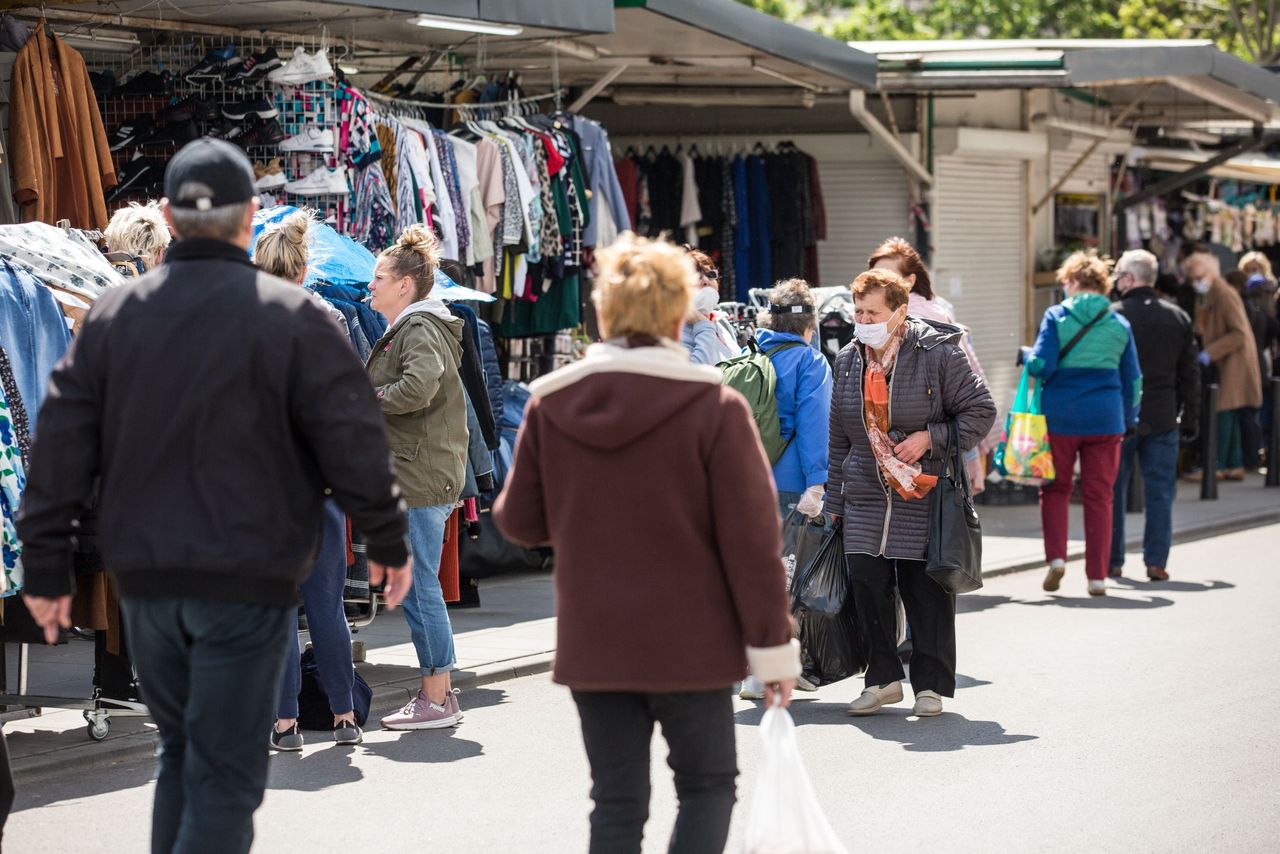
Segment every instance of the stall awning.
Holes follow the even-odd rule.
[[[1280,160],[1263,154],[1242,154],[1208,170],[1207,174],[1213,177],[1232,179],[1261,184],[1275,185],[1280,183]],[[1192,167],[1206,162],[1214,156],[1212,152],[1136,147],[1129,154],[1129,162],[1133,165],[1143,166],[1154,170],[1181,173]]]

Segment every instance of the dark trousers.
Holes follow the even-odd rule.
[[[0,842],[2,842],[3,830],[9,816],[15,797],[15,787],[10,764],[7,742],[1,727],[0,729]]]
[[[286,642],[296,642],[288,633],[292,608],[177,599],[131,599],[122,603],[144,700],[159,730],[162,744],[152,822],[152,854],[179,854],[248,852],[253,839],[252,815],[263,799],[268,767],[267,739],[274,717]]]
[[[1145,507],[1145,522],[1143,546],[1145,566],[1167,568],[1172,541],[1173,508],[1177,490],[1177,456],[1179,448],[1179,431],[1175,429],[1162,433],[1133,437],[1123,442],[1118,476],[1114,487],[1113,508],[1113,525],[1109,566],[1114,569],[1123,568],[1125,548],[1125,520],[1129,483],[1135,463],[1139,466],[1144,485]]]
[[[1256,469],[1260,466],[1260,456],[1264,445],[1261,418],[1261,408],[1249,408],[1238,409],[1238,416],[1240,432],[1243,468]]]
[[[894,594],[895,586],[900,594],[911,630],[912,648],[910,667],[912,688],[917,694],[926,689],[947,697],[954,697],[956,674],[955,599],[926,574],[924,561],[897,560],[862,554],[846,555],[850,586],[869,652],[866,686],[879,686],[904,679],[904,671],[897,653],[897,612]]]
[[[727,687],[717,691],[667,694],[574,692],[593,780],[590,854],[639,854],[649,810],[650,786],[650,749],[654,724],[659,723],[669,748],[668,764],[674,772],[679,808],[668,854],[719,854],[725,847],[736,794],[736,751],[731,693]]]

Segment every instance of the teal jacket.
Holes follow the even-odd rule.
[[[1085,292],[1072,297],[1046,311],[1037,339],[1028,360],[1029,371],[1042,382],[1042,404],[1049,431],[1066,435],[1101,435],[1122,434],[1137,424],[1142,394],[1142,377],[1132,332],[1127,320],[1111,311],[1110,301],[1101,294]],[[1063,360],[1058,354],[1085,324],[1105,312],[1106,316],[1091,327]]]

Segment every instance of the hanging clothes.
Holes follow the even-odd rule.
[[[117,178],[105,130],[83,57],[50,32],[42,19],[18,55],[13,68],[8,147],[13,176],[13,189],[23,220],[53,223],[66,218],[77,228],[104,229],[108,221],[104,191],[117,185]]]
[[[601,217],[607,211],[616,232],[631,230],[630,206],[625,197],[619,174],[610,153],[610,145],[607,132],[601,124],[581,116],[573,115],[572,127],[578,135],[590,178],[590,188],[593,204],[592,219],[583,236],[584,244],[591,247],[600,247],[608,244],[600,238],[599,230]]]
[[[71,335],[61,308],[51,292],[29,271],[3,258],[0,262],[0,345],[9,359],[17,390],[29,420],[32,434],[36,429],[35,418],[44,399],[49,378],[55,365],[63,356],[70,345]]]
[[[684,243],[694,247],[698,246],[698,225],[704,216],[699,200],[699,189],[695,162],[688,152],[681,151],[678,158],[682,168],[680,224]]]
[[[773,218],[766,161],[762,155],[752,155],[746,160],[747,180],[747,202],[750,237],[747,285],[748,289],[767,289],[772,287],[772,234]]]

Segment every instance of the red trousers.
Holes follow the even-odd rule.
[[[1113,526],[1113,498],[1123,436],[1118,434],[1084,436],[1056,434],[1050,431],[1049,436],[1056,476],[1052,483],[1041,488],[1040,502],[1046,561],[1065,560],[1067,555],[1068,517],[1076,457],[1080,458],[1081,486],[1084,508],[1086,571],[1088,579],[1106,579],[1108,570]]]

